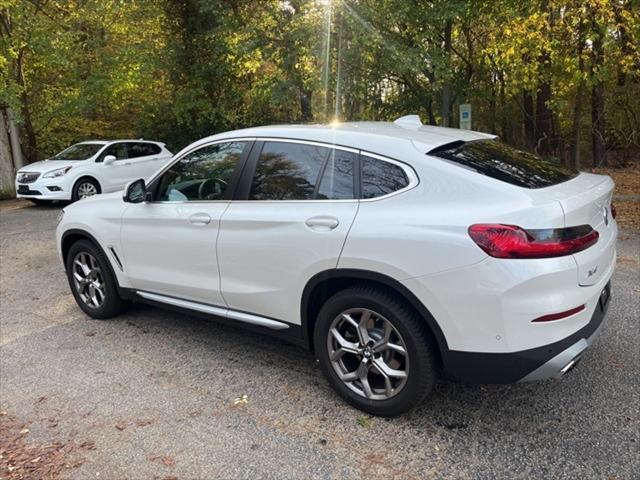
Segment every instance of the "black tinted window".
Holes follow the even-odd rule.
[[[160,147],[154,144],[148,143],[129,143],[127,149],[128,147],[128,152],[129,158],[133,158],[145,156],[155,155],[160,153],[161,151]]]
[[[568,180],[576,176],[577,172],[553,160],[545,160],[531,153],[516,149],[498,141],[492,140],[468,142],[450,149],[441,150],[430,154],[471,169],[480,174],[518,186],[528,188],[539,188],[554,185]]]
[[[126,143],[117,143],[109,146],[105,150],[100,156],[100,157],[97,161],[102,162],[106,156],[110,155],[114,156],[118,160],[123,160],[128,158],[128,151]]]
[[[399,166],[388,162],[365,156],[362,156],[362,198],[366,199],[379,197],[399,190],[408,186],[409,181],[403,169]]]
[[[353,174],[355,161],[357,154],[340,150],[331,150],[318,190],[316,197],[318,199],[354,199],[354,178]]]
[[[251,188],[250,199],[257,200],[304,200],[313,198],[318,174],[329,152],[329,148],[301,144],[278,142],[266,142],[259,157]]]
[[[240,158],[246,142],[231,142],[206,146],[192,152],[185,156],[164,173],[158,187],[157,200],[162,201],[174,201],[219,200],[223,199],[227,186]]]

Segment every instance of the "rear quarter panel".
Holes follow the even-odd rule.
[[[531,197],[517,188],[496,182],[470,171],[418,153],[410,160],[419,178],[419,184],[411,190],[384,198],[362,201],[339,262],[339,268],[372,269],[399,280],[433,274],[466,266],[482,261],[488,256],[470,239],[467,230],[473,223],[498,223],[515,224],[525,228],[555,228],[564,226],[564,216],[560,204],[555,201]]]

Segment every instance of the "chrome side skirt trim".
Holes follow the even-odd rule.
[[[196,302],[143,291],[135,291],[139,296],[146,299],[171,305],[231,319],[272,329],[277,330],[281,330],[289,328],[289,324],[257,315],[238,311],[222,307],[218,307]]]

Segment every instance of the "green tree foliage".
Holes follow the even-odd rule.
[[[635,0],[536,0],[532,2],[447,0],[0,0],[0,106],[13,109],[20,125],[22,149],[29,161],[49,155],[73,142],[90,138],[144,137],[165,141],[174,151],[196,139],[227,129],[263,124],[349,120],[389,120],[403,114],[419,113],[426,123],[457,127],[457,105],[472,103],[475,129],[496,133],[508,142],[577,163],[629,160],[639,152],[640,96],[640,11]]]

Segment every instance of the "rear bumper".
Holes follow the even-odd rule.
[[[504,384],[525,381],[533,381],[560,377],[573,368],[586,349],[593,341],[601,327],[610,303],[611,291],[610,281],[605,287],[606,294],[600,297],[590,320],[584,327],[572,334],[554,343],[530,349],[507,353],[481,353],[451,350],[446,352],[444,362],[446,371],[461,381],[472,383],[491,383]]]

